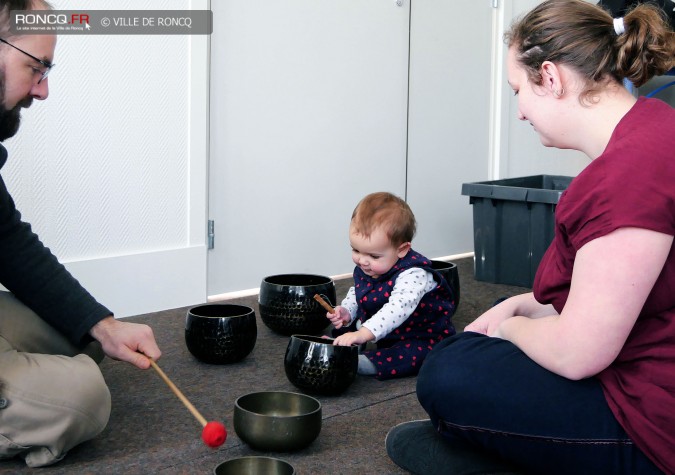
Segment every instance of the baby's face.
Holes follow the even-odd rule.
[[[380,229],[376,229],[368,238],[350,228],[350,242],[352,249],[352,258],[354,263],[367,275],[371,277],[376,278],[386,273],[395,265],[399,258],[404,257],[410,248],[410,243],[405,243],[398,247],[394,247],[384,231]]]

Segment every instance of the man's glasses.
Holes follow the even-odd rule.
[[[41,75],[40,79],[38,80],[37,84],[40,84],[48,75],[51,70],[55,65],[43,60],[38,58],[31,54],[19,48],[5,40],[0,37],[0,42],[4,43],[26,55],[33,59],[35,61],[39,63],[46,68],[44,71],[40,71]]]

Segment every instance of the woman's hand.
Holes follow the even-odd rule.
[[[327,313],[326,316],[329,319],[336,329],[338,329],[347,324],[351,321],[351,317],[347,309],[341,306],[334,307],[334,313]]]
[[[465,327],[465,331],[470,331],[480,333],[489,336],[503,338],[499,329],[500,325],[506,320],[515,316],[524,316],[530,318],[538,318],[557,314],[551,305],[542,305],[535,300],[533,293],[528,293],[515,296],[505,300],[487,311],[471,323]]]
[[[360,329],[354,332],[349,332],[339,336],[334,340],[333,344],[337,346],[349,346],[354,344],[359,345],[375,339],[375,337],[373,333],[365,327],[361,327]]]
[[[513,313],[508,310],[507,301],[504,301],[484,313],[471,323],[465,327],[465,331],[475,332],[490,336],[497,336],[495,333],[502,322],[508,318],[512,317]]]

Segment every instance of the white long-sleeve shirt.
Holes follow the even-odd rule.
[[[402,324],[416,309],[424,295],[438,286],[432,273],[422,268],[410,268],[400,273],[393,288],[387,303],[375,314],[362,325],[372,332],[376,342],[392,332]],[[357,317],[358,304],[356,300],[355,288],[351,287],[340,305],[348,310],[350,315],[350,325]]]

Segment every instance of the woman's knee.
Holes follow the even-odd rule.
[[[458,334],[437,344],[427,357],[420,370],[417,383],[417,395],[420,402],[430,415],[437,414],[441,407],[445,411],[453,407],[457,407],[466,402],[467,398],[472,399],[488,389],[481,377],[486,374],[484,364],[494,364],[494,360],[490,356],[496,340],[477,333],[468,332]]]
[[[445,401],[457,391],[457,384],[461,382],[461,378],[457,373],[462,370],[458,366],[456,359],[455,352],[452,346],[451,338],[443,341],[436,346],[427,356],[420,369],[417,381],[417,396],[421,404],[427,412],[432,413],[437,400]]]

